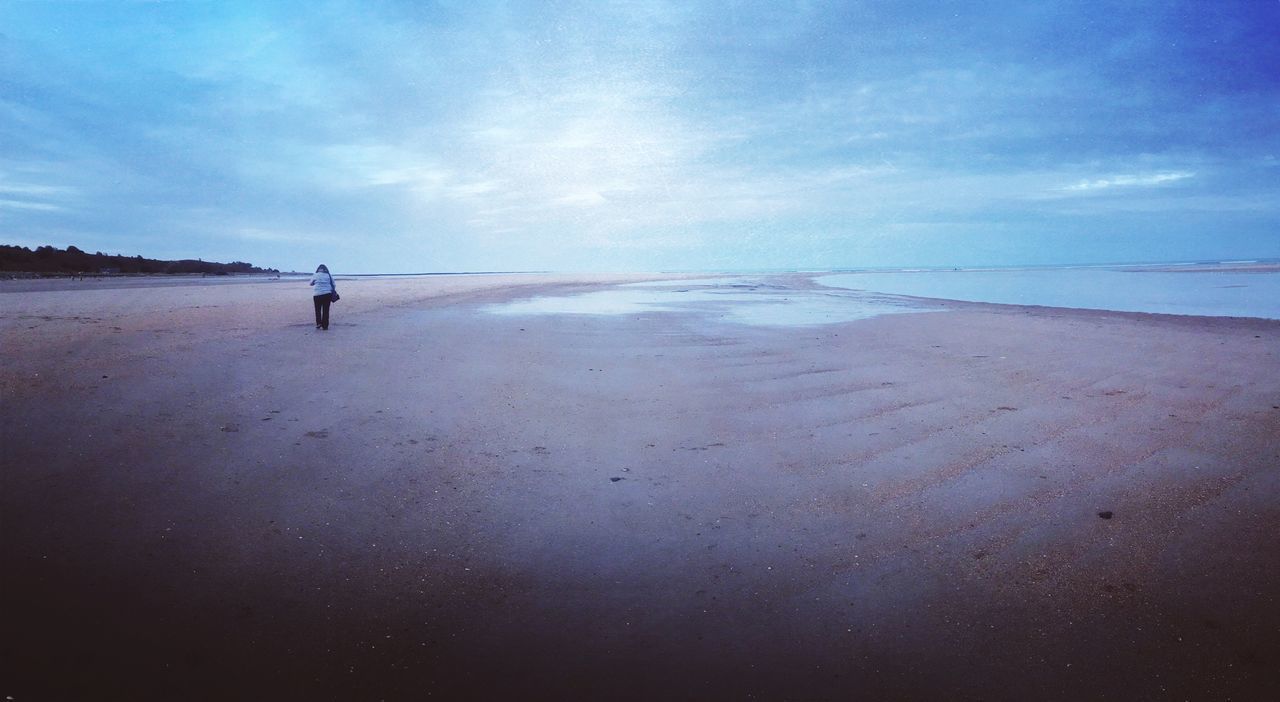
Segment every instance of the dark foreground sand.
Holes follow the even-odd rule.
[[[695,314],[509,317],[478,313],[478,305],[541,291],[587,289],[545,277],[491,277],[344,282],[330,332],[315,332],[305,285],[293,282],[0,293],[3,690],[15,699],[718,699],[1259,700],[1280,698],[1280,323],[953,304],[939,311],[812,327],[749,327]],[[777,279],[804,294],[805,278]]]

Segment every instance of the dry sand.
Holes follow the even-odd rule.
[[[294,281],[58,290],[0,288],[3,660],[2,693],[17,699],[464,699],[549,697],[607,699],[1277,699],[1280,686],[1280,323],[967,304],[826,326],[757,328],[694,314],[496,316],[477,306],[530,294],[591,289],[618,277],[489,276],[343,281],[330,332],[314,331],[306,284]],[[775,279],[806,295],[805,277]]]

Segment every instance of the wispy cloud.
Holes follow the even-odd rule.
[[[316,240],[316,235],[313,233],[252,227],[239,227],[230,232],[236,237],[245,241],[262,242],[283,242],[298,243]]]
[[[45,182],[33,182],[0,172],[0,209],[31,212],[60,212],[67,211],[72,203],[79,195],[79,189],[68,185],[52,185]]]
[[[1085,192],[1102,190],[1119,187],[1150,186],[1166,184],[1188,179],[1194,177],[1195,173],[1188,171],[1168,171],[1148,174],[1125,174],[1090,180],[1086,179],[1057,189],[1066,192]]]
[[[20,200],[0,198],[0,209],[26,210],[33,211],[55,212],[64,210],[65,208],[61,206],[48,203],[25,200]]]

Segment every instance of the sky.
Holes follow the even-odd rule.
[[[198,258],[304,271],[323,261],[337,272],[741,270],[1128,262],[1280,258],[1280,0],[1027,2],[1023,0],[839,2],[444,1],[430,2],[42,1],[0,0],[0,243],[55,246],[167,259]]]

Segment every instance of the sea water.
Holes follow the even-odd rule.
[[[1188,269],[1184,271],[1146,270],[1139,268],[1065,268],[984,270],[873,272],[826,275],[815,279],[821,284],[832,287],[918,297],[993,303],[1188,315],[1280,318],[1280,272],[1241,272]]]

